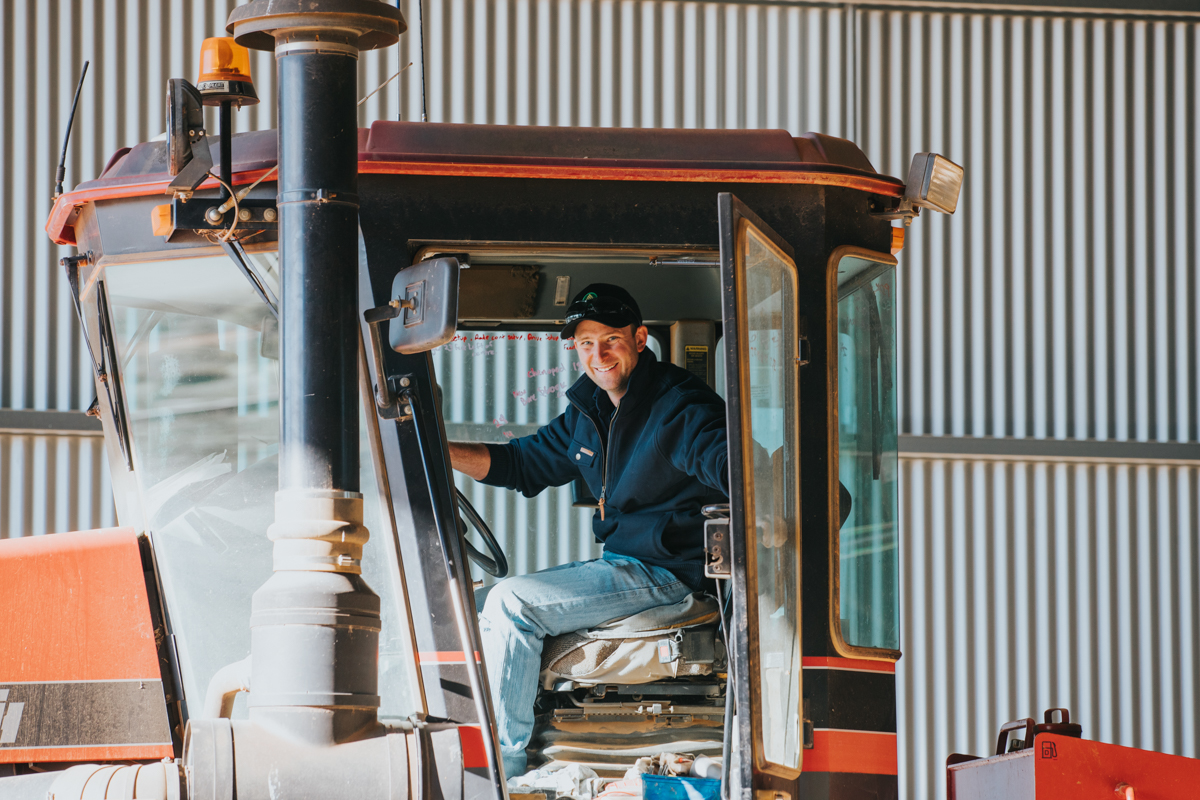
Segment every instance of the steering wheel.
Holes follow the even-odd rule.
[[[481,536],[490,555],[486,555],[473,546],[466,536],[466,525],[460,521],[462,540],[468,558],[490,575],[498,579],[506,578],[509,571],[509,566],[505,555],[489,527],[463,493],[456,487],[455,489],[458,507],[462,515]]]

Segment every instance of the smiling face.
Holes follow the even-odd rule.
[[[646,347],[648,332],[646,326],[614,328],[592,320],[583,320],[575,329],[575,347],[583,370],[594,383],[607,392],[615,406],[627,391],[630,378],[640,353]]]

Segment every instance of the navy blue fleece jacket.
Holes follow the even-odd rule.
[[[679,367],[659,361],[648,348],[640,353],[626,393],[615,411],[605,392],[584,375],[568,391],[569,409],[533,434],[504,444],[488,444],[492,463],[483,483],[517,490],[532,497],[549,486],[562,486],[581,474],[595,497],[604,499],[604,515],[597,511],[593,518],[593,533],[609,553],[632,556],[646,563],[666,568],[694,589],[703,586],[703,505],[727,502],[727,454],[725,403],[706,383]]]

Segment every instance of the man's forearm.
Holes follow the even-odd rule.
[[[480,443],[458,442],[449,442],[449,452],[453,469],[461,472],[476,480],[483,480],[490,470],[491,464],[490,452],[484,444]]]

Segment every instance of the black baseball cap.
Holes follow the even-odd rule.
[[[575,296],[567,311],[566,323],[561,332],[561,337],[565,339],[573,338],[577,325],[584,320],[593,320],[610,327],[641,326],[642,316],[638,305],[632,296],[624,289],[615,285],[600,283],[594,283],[586,287]]]

